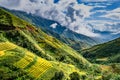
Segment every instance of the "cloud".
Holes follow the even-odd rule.
[[[90,36],[94,37],[98,35],[94,33],[93,33],[91,29],[87,27],[87,24],[86,26],[84,22],[83,24],[85,18],[89,17],[91,15],[90,11],[92,8],[92,6],[88,6],[83,4],[79,4],[75,1],[77,0],[62,0],[60,1],[56,4],[54,4],[52,0],[34,0],[36,1],[32,0],[33,1],[27,0],[22,0],[18,3],[21,4],[17,7],[11,9],[14,9],[24,11],[26,11],[28,13],[36,14],[36,15],[49,19],[57,21],[62,25],[65,26],[71,30],[75,32],[89,36]],[[52,26],[54,29],[56,24],[52,25],[51,24],[51,28]],[[79,29],[74,29],[77,28]]]
[[[87,21],[88,24],[92,25],[92,29],[104,32],[105,31],[111,32],[112,33],[116,33],[116,34],[120,32],[120,26],[119,28],[120,24],[119,22],[115,22],[103,20],[90,20],[92,21]]]
[[[7,7],[12,8],[18,6],[20,1],[18,0],[13,0],[15,1],[11,0],[0,0],[0,5],[4,7],[9,8]]]
[[[113,13],[109,14],[102,16],[100,17],[104,17],[116,20],[120,20],[120,13]]]
[[[113,23],[114,22],[110,22],[102,20],[97,20],[96,16],[95,18],[95,13],[101,12],[105,12],[107,14],[103,16],[99,16],[97,17],[102,17],[114,19],[120,19],[119,11],[120,11],[119,9],[118,9],[111,11],[102,10],[101,8],[106,8],[107,5],[111,5],[111,3],[104,3],[105,1],[109,1],[107,0],[81,0],[84,2],[97,2],[97,3],[92,3],[91,3],[87,5],[83,3],[79,4],[78,3],[76,0],[61,0],[56,3],[55,4],[53,0],[0,0],[0,5],[7,8],[12,9],[23,11],[28,12],[26,13],[31,13],[42,17],[45,18],[59,22],[61,25],[65,26],[71,30],[78,33],[93,37],[97,37],[101,36],[93,31],[96,29],[102,31],[109,30],[113,29],[111,23]],[[89,22],[86,21],[87,18],[91,18],[91,15],[94,15],[94,21],[88,20]],[[55,23],[56,24],[52,24],[50,27],[56,28],[57,24]],[[100,8],[100,10],[94,10],[96,8]],[[111,28],[110,25],[106,26],[106,24],[111,24]],[[93,25],[93,27],[89,25],[88,24],[88,23],[92,25]],[[98,3],[99,2],[101,2],[103,3]],[[118,0],[113,0],[116,1]],[[94,11],[90,11],[92,10],[93,10]]]
[[[116,8],[116,9],[110,11],[106,11],[106,14],[99,17],[103,17],[115,20],[120,20],[120,8]]]
[[[108,0],[80,0],[83,2],[103,2]]]
[[[115,2],[120,0],[108,0],[110,1],[106,0],[80,0],[83,2]]]

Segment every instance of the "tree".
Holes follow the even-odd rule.
[[[69,75],[69,76],[71,80],[80,80],[79,75],[77,72],[74,72]]]
[[[54,76],[51,80],[62,80],[63,76],[64,78],[64,74],[61,70],[60,72],[56,72]]]

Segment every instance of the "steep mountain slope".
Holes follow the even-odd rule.
[[[97,45],[89,49],[83,50],[82,53],[84,57],[88,58],[94,62],[110,63],[120,63],[120,38],[114,40],[103,44]]]
[[[79,54],[71,48],[69,47],[65,44],[60,42],[56,39],[50,36],[49,36],[43,32],[41,30],[34,27],[26,22],[24,22],[24,21],[1,9],[0,8],[1,16],[0,14],[1,19],[0,20],[1,20],[0,25],[1,23],[1,36],[3,36],[10,41],[18,45],[28,49],[29,50],[36,53],[36,54],[49,60],[60,60],[64,62],[73,63],[74,63],[73,57],[74,58],[78,60],[78,62],[82,62],[82,61],[88,64],[91,64],[81,56],[77,55]],[[9,16],[12,18],[10,18],[6,17]],[[7,27],[11,27],[10,29]],[[7,16],[5,16],[6,14]],[[5,30],[7,31],[4,31]]]
[[[23,19],[35,25],[40,27],[48,34],[55,37],[61,41],[67,44],[76,50],[78,50],[82,49],[87,48],[96,44],[100,42],[99,41],[93,38],[91,38],[87,36],[80,34],[74,32],[66,28],[58,23],[58,22],[46,19],[43,18],[35,15],[25,13],[25,12],[11,10],[7,10],[10,12]],[[53,24],[54,24],[55,23],[57,24],[56,28],[49,27]]]
[[[101,79],[106,80],[119,78],[119,74],[115,72],[113,74],[113,71],[110,71],[111,67],[109,66],[107,66],[108,68],[104,70],[101,67],[101,65],[93,64],[95,65],[92,64],[80,55],[74,50],[58,40],[53,37],[49,36],[42,31],[42,30],[37,28],[30,24],[24,21],[13,15],[2,9],[0,9],[0,79],[5,80],[31,80],[78,80],[99,80]],[[104,76],[104,71],[106,72],[105,74],[109,72],[109,73],[114,76],[110,77],[109,76],[109,75]]]
[[[14,80],[21,79],[28,79],[35,80],[33,79],[46,80],[54,80],[58,79],[62,80],[62,78],[65,79],[70,79],[70,76],[68,76],[74,72],[78,74],[76,75],[84,75],[86,76],[87,71],[84,70],[87,69],[92,68],[92,64],[82,57],[83,56],[78,55],[78,53],[71,48],[66,45],[67,44],[62,43],[56,39],[46,34],[39,29],[38,29],[24,21],[18,18],[2,9],[0,9],[0,70],[1,76],[0,74],[1,79],[5,80],[12,79],[16,79]],[[65,68],[60,68],[63,67]],[[79,70],[82,69],[81,71]]]

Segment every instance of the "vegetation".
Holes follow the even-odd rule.
[[[54,76],[51,80],[62,80],[64,76],[64,74],[61,70],[60,72],[56,72]]]
[[[68,45],[74,49],[78,51],[82,49],[84,49],[92,46],[93,45],[98,44],[96,43],[100,43],[98,41],[91,38],[87,36],[80,34],[74,33],[74,32],[70,30],[66,30],[66,28],[61,25],[57,22],[43,18],[42,17],[31,14],[28,14],[24,12],[14,10],[10,10],[6,9],[8,11],[12,13],[20,18],[25,20],[33,24],[34,25],[35,25],[41,28],[42,30],[43,31],[48,34],[48,35],[53,36],[62,42]],[[53,24],[56,23],[58,24],[56,28],[54,30],[52,27],[48,27],[52,24]]]
[[[40,29],[33,26],[13,15],[2,9],[0,9],[0,13],[2,17],[0,17],[0,75],[1,73],[0,78],[2,80],[51,80],[97,80],[107,80],[112,79],[119,80],[120,72],[119,74],[120,69],[118,64],[100,65],[91,63],[74,50],[67,45],[61,42],[55,38],[46,34]],[[114,49],[118,51],[113,51],[111,50],[112,53],[115,52],[117,55],[112,56],[111,54],[109,59],[110,59],[112,63],[112,60],[118,59],[120,58],[115,56],[117,56],[119,52],[119,47],[118,49],[119,43],[119,39],[115,40],[117,41],[111,41],[109,44],[116,43],[116,42],[118,43],[113,45],[114,47],[117,46],[117,47],[112,49]],[[105,48],[106,46],[109,48],[108,43],[105,43],[104,47],[101,48]],[[10,17],[6,17],[6,16],[9,16]],[[108,55],[104,56],[107,57]],[[6,15],[5,17],[4,14]]]
[[[80,80],[79,75],[77,72],[74,72],[70,74],[70,79],[73,80]]]
[[[9,42],[3,42],[5,43],[0,43],[0,44],[4,44],[5,46],[5,44],[9,46],[10,46],[13,48],[8,49],[8,47],[2,46],[1,47],[2,50],[4,54],[3,56],[0,56],[0,63],[1,71],[5,71],[3,72],[6,74],[6,68],[8,72],[9,73],[10,70],[11,71],[13,72],[14,76],[17,80],[17,78],[22,78],[22,76],[26,76],[25,79],[29,78],[31,79],[35,78],[34,79],[39,77],[39,75],[40,75],[45,72],[45,71],[51,67],[53,66],[47,61],[43,59],[38,57],[36,62],[32,61],[35,60],[34,57],[36,58],[34,54],[30,52],[29,52],[26,50],[21,48]],[[12,78],[15,79],[11,76],[9,76],[10,74],[11,75],[12,73],[8,74],[7,74],[8,76],[7,75],[6,77],[8,77],[8,79]],[[5,80],[4,79],[5,76],[4,75],[4,74],[3,74],[1,77],[2,77],[1,79]],[[34,62],[35,63],[30,66],[29,64],[32,64],[30,63]],[[20,74],[23,74],[21,77]],[[20,72],[16,72],[16,71],[20,71]],[[22,70],[24,72],[21,72]],[[13,47],[12,46],[14,45],[14,47]]]
[[[36,78],[40,77],[39,76],[53,66],[47,61],[43,59],[39,59],[41,58],[37,59],[37,62],[28,69],[27,70],[29,73],[30,74]]]
[[[4,42],[0,43],[1,48],[0,46],[0,51],[9,50],[14,49],[16,46],[15,45],[8,42]]]
[[[105,64],[112,63],[119,63],[120,62],[119,58],[120,60],[120,53],[119,55],[120,51],[120,38],[114,40],[103,44],[97,45],[91,48],[81,51],[81,52],[86,59],[87,57],[89,61],[90,60],[92,62]]]
[[[22,19],[19,19],[18,17],[15,16],[10,13],[9,13],[6,11],[4,9],[0,8],[0,24],[1,26],[4,26],[4,27],[0,27],[0,29],[4,29],[5,30],[5,29],[15,29],[13,27],[25,28],[26,27],[26,25],[32,26],[28,23],[26,21],[24,21]],[[9,28],[10,26],[11,28]],[[4,27],[5,27],[5,28]]]

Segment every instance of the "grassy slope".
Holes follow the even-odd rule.
[[[56,33],[56,31],[52,30],[49,26],[48,28],[48,24],[51,24],[51,21],[40,17],[34,15],[28,14],[24,12],[19,11],[9,10],[5,9],[8,11],[12,13],[20,18],[21,18],[27,21],[36,25],[37,26],[39,26],[44,29],[42,30],[49,35],[52,35],[53,36],[64,43],[68,44],[70,46],[74,49],[79,51],[79,50],[88,48],[92,46],[94,43],[94,45],[98,43],[98,42],[95,41],[89,38],[85,37],[82,35],[81,34],[81,38],[80,41],[76,40],[76,38],[73,39],[73,37],[71,38],[67,38],[64,33],[60,35],[61,34]],[[73,36],[77,37],[77,34],[73,33],[71,34],[75,34]],[[56,23],[54,22],[52,21],[52,23]],[[68,34],[69,36],[71,35],[69,34]],[[84,40],[81,40],[82,39]]]
[[[76,72],[81,76],[81,80],[83,75],[84,76],[87,78],[89,77],[86,77],[88,73],[90,75],[87,71],[83,71],[81,68],[81,72],[79,67],[79,69],[73,65],[69,64],[61,63],[63,62],[51,61],[49,62],[44,59],[41,58],[25,49],[18,46],[10,42],[3,40],[5,41],[0,42],[0,71],[1,75],[1,79],[5,80],[8,79],[13,79],[17,80],[18,79],[30,79],[34,80],[35,79],[44,80],[48,80],[53,79],[57,72],[60,76],[59,72],[63,72],[64,75],[63,80],[66,79],[70,79],[69,75],[74,72]],[[2,73],[3,71],[5,73]],[[97,78],[97,75],[96,76]]]
[[[105,63],[120,63],[120,38],[114,40],[103,44],[97,45],[89,49],[83,50],[82,53],[84,57],[89,58],[92,60],[95,60],[97,63],[99,61]]]
[[[66,63],[70,63],[76,65],[76,66],[81,68],[82,67],[87,67],[91,65],[91,63],[90,63],[81,56],[74,50],[66,45],[67,44],[62,43],[56,39],[50,36],[49,36],[43,32],[41,30],[34,27],[28,24],[22,20],[5,11],[1,9],[1,13],[2,12],[5,14],[9,14],[7,15],[11,16],[12,21],[10,22],[6,22],[10,24],[11,22],[13,22],[13,26],[17,27],[13,30],[3,31],[1,31],[1,36],[3,36],[10,41],[18,45],[28,49],[29,50],[37,54],[37,55],[47,59],[48,60],[54,60],[61,61]],[[18,22],[22,22],[22,26],[23,26],[21,30],[21,26],[18,27],[17,24],[19,25],[20,23]],[[6,19],[2,18],[0,19],[3,20],[7,20],[7,16]],[[3,23],[5,24],[3,25],[8,25],[8,24]],[[9,27],[10,26],[12,25],[9,25]],[[3,27],[2,25],[1,27]],[[15,24],[17,25],[14,25]]]
[[[33,78],[28,76],[30,75],[26,75],[27,73],[25,71],[14,66],[13,64],[18,61],[23,57],[25,53],[24,50],[20,49],[15,45],[11,43],[7,42],[4,42],[0,43],[0,45],[3,45],[1,46],[0,47],[0,51],[2,51],[3,51],[4,55],[0,56],[0,73],[1,75],[0,76],[2,80],[6,80],[14,78],[12,79],[16,79],[19,74],[19,77],[24,78],[25,76],[26,80],[28,78]],[[1,52],[0,53],[1,55]]]
[[[19,79],[23,80],[24,79],[33,79],[31,80],[39,78],[42,74],[48,70],[55,69],[55,71],[53,71],[53,75],[57,70],[56,68],[52,66],[52,64],[44,59],[43,59],[32,53],[28,51],[27,50],[20,47],[14,44],[7,41],[8,42],[1,42],[0,45],[3,45],[0,47],[0,56],[1,54],[0,59],[0,71],[1,75],[0,75],[2,80],[4,80],[11,79],[11,78],[16,80]],[[51,76],[48,78],[52,77],[54,76]],[[4,52],[1,53],[1,51],[2,51]],[[1,55],[2,54],[4,55]],[[5,73],[2,73],[3,72]]]
[[[8,25],[9,27],[12,26],[22,28],[26,27],[26,25],[31,25],[29,24],[25,21],[23,21],[23,20],[18,18],[18,17],[15,16],[10,13],[9,13],[6,11],[2,9],[0,9],[0,25]]]
[[[102,76],[102,74],[98,71],[100,68],[98,70],[98,66],[94,67],[93,66],[90,62],[85,59],[74,50],[65,44],[50,36],[49,36],[39,29],[35,28],[35,27],[5,11],[1,9],[0,8],[0,13],[5,13],[1,15],[3,16],[5,15],[5,17],[0,17],[0,42],[4,42],[9,41],[10,43],[14,43],[14,44],[22,47],[24,48],[20,48],[20,47],[10,50],[4,51],[6,52],[1,51],[0,54],[1,54],[0,58],[1,62],[0,60],[2,66],[0,66],[1,67],[0,70],[1,73],[6,72],[1,76],[0,77],[8,79],[14,78],[17,79],[32,79],[32,80],[37,78],[40,80],[55,80],[59,78],[67,79],[71,79],[70,78],[72,74],[72,79],[75,75],[79,75],[80,80],[81,79],[85,78],[86,79],[90,79],[90,80],[100,76]],[[41,73],[42,67],[37,68],[37,66],[41,66],[42,65],[45,67],[47,67],[47,65],[42,64],[38,64],[41,62],[40,58],[44,58],[48,65],[49,64],[53,66],[53,67],[48,68],[45,72],[44,70],[42,75]],[[10,29],[7,27],[16,27],[14,28],[10,28]],[[29,52],[24,49],[26,49],[30,51],[28,55],[28,53]],[[34,56],[37,56],[38,58],[37,60]],[[8,18],[6,16],[10,16],[10,18],[6,19]],[[38,74],[36,71],[34,70],[38,70]],[[24,61],[26,65],[23,64]],[[78,72],[74,74],[73,72]]]
[[[1,23],[0,29],[1,27],[0,34],[0,41],[3,42],[10,41],[16,44],[29,50],[33,52],[39,56],[48,60],[56,61],[60,61],[59,60],[62,55],[64,56],[67,55],[71,56],[64,60],[67,60],[63,62],[61,58],[61,62],[69,63],[74,64],[74,62],[76,66],[77,66],[80,61],[81,64],[82,65],[77,67],[81,68],[80,67],[85,64],[92,65],[89,62],[80,56],[73,50],[66,45],[60,42],[52,37],[47,35],[39,29],[38,31],[35,27],[34,27],[20,19],[9,13],[1,9],[0,10],[0,25]],[[22,59],[23,55],[18,62],[15,63],[15,61],[13,60],[14,63],[9,64],[7,64],[15,67],[20,68],[20,70],[25,68],[26,66],[28,64],[33,61],[33,59],[29,59],[29,56],[26,56],[26,57]],[[74,60],[78,60],[78,64],[77,62],[76,64],[75,61],[72,61],[72,57],[76,59]],[[7,49],[6,48],[7,54],[8,55],[12,55],[11,52],[7,51]],[[1,60],[5,52],[2,51],[1,54],[2,57],[0,57]],[[14,53],[16,53],[14,57],[18,57],[17,54],[17,52],[13,50]],[[33,74],[30,76],[31,75],[26,75],[33,78],[34,78]],[[4,58],[9,61],[10,58],[6,57]],[[1,69],[5,69],[7,67],[2,66],[3,68]],[[10,28],[8,27],[16,27],[14,28],[8,29]],[[27,73],[30,73],[31,69],[30,71],[29,69]],[[4,44],[1,44],[1,49],[3,45]],[[57,69],[53,69],[56,71],[57,73]],[[5,44],[8,46],[9,46],[9,44]],[[71,49],[71,52],[69,52],[70,50],[68,49]],[[24,61],[27,59],[28,59],[28,61]],[[4,60],[0,61],[3,62],[4,62]],[[5,63],[1,63],[2,65]],[[40,65],[39,63],[36,65]],[[16,58],[14,59],[17,61]],[[12,76],[7,77],[9,78]],[[18,49],[17,49],[18,51],[20,50]],[[47,66],[46,64],[45,68]],[[35,69],[35,67],[32,68]],[[38,68],[37,68],[38,70],[40,69]],[[55,73],[51,74],[54,75],[54,74]],[[53,76],[48,77],[49,78]],[[5,27],[4,29],[2,28]],[[3,31],[6,30],[8,31]],[[23,49],[22,51],[24,51]],[[8,61],[7,63],[9,63]],[[25,63],[26,65],[24,65]],[[53,51],[54,50],[56,51]],[[84,61],[84,64],[83,63]],[[14,64],[16,65],[13,65]],[[24,70],[23,71],[24,73]],[[39,73],[40,75],[40,72]]]

